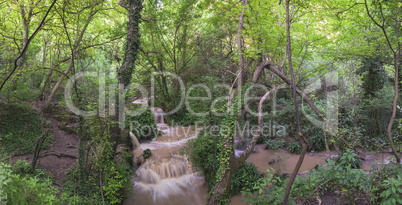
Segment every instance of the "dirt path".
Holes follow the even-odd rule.
[[[59,124],[60,122],[53,118],[52,115],[46,115],[46,120],[50,121],[53,132],[54,140],[50,146],[48,150],[42,150],[38,162],[38,167],[44,170],[49,172],[55,179],[59,184],[63,183],[68,169],[69,169],[76,163],[78,154],[78,136],[75,134],[70,134],[64,131],[59,128]],[[25,155],[16,156],[11,159],[11,162],[14,164],[18,159],[25,160],[29,163],[31,163],[33,154],[27,154]]]

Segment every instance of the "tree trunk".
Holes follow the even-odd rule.
[[[77,52],[80,44],[87,28],[91,21],[93,16],[97,13],[98,10],[95,10],[91,12],[88,17],[86,23],[82,29],[79,35],[71,49],[71,55],[68,68],[67,69],[64,73],[64,75],[61,75],[59,79],[51,91],[47,99],[44,104],[42,109],[46,109],[50,104],[50,103],[54,96],[56,92],[59,88],[64,78],[64,76],[71,72],[72,68],[73,70],[74,63],[74,59]],[[68,36],[68,32],[65,24],[64,24],[65,28],[65,32],[67,33]],[[71,47],[71,43],[70,41],[70,45]],[[64,19],[63,22],[64,23]]]
[[[209,205],[221,204],[226,202],[230,196],[228,196],[231,187],[230,184],[233,172],[237,169],[239,163],[236,159],[234,152],[233,132],[229,132],[226,136],[222,136],[223,146],[221,152],[224,153],[230,153],[230,158],[228,162],[221,163],[220,165],[223,172],[218,180],[213,188],[212,192],[210,195],[208,202]],[[242,78],[243,74],[244,64],[244,60],[242,48],[242,42],[241,31],[243,27],[243,20],[245,8],[249,0],[243,0],[243,8],[239,18],[238,28],[237,35],[237,44],[239,55],[239,72],[237,82],[237,97],[241,97]],[[237,114],[241,109],[241,103],[238,103],[239,107],[231,107],[229,99],[228,104],[228,110],[232,109],[233,115],[237,115]],[[234,120],[230,116],[227,120]],[[229,126],[229,129],[234,129],[234,125],[233,127]],[[229,110],[228,115],[232,115]]]
[[[298,133],[299,139],[300,142],[302,147],[302,151],[298,161],[288,181],[288,183],[285,192],[283,204],[286,205],[289,197],[291,188],[293,183],[300,168],[304,159],[304,157],[307,151],[308,145],[308,141],[304,137],[302,133],[301,128],[299,112],[298,107],[297,94],[295,82],[295,78],[292,65],[292,52],[291,47],[290,28],[291,24],[290,23],[290,13],[289,8],[290,0],[286,0],[286,22],[287,38],[288,58],[289,68],[291,75],[292,80],[291,83],[293,91],[293,98],[294,100],[297,124]]]
[[[121,124],[124,117],[125,98],[123,94],[124,89],[129,85],[131,80],[132,74],[135,68],[134,62],[135,64],[136,57],[139,51],[140,39],[139,25],[141,21],[142,1],[140,0],[131,0],[127,1],[121,0],[118,4],[124,8],[128,11],[128,19],[129,17],[127,32],[127,39],[126,46],[125,55],[123,63],[121,67],[117,67],[117,74],[119,86],[118,87],[118,94],[117,96],[118,100],[115,104],[115,115],[111,115],[111,120],[118,123],[114,124],[111,129],[111,136],[110,140],[113,144],[113,153],[116,151],[118,143],[120,142],[121,129],[125,126]]]
[[[228,195],[230,191],[231,180],[233,173],[237,168],[236,157],[235,159],[234,152],[232,153],[229,165],[230,164],[229,168],[225,170],[223,176],[219,182],[216,182],[215,186],[214,186],[209,198],[208,203],[208,205],[209,205],[227,204],[223,202],[228,201],[230,196]]]
[[[401,53],[401,44],[398,40],[397,46],[397,50],[396,48],[395,50],[390,41],[386,30],[384,25],[385,19],[381,19],[383,20],[382,24],[379,24],[373,17],[370,13],[367,2],[367,0],[365,0],[364,3],[366,10],[366,11],[368,15],[371,19],[382,31],[387,42],[389,48],[393,54],[394,60],[395,77],[394,81],[394,91],[395,91],[394,95],[393,106],[392,115],[389,123],[387,129],[388,138],[390,142],[390,146],[395,157],[399,167],[401,163],[401,159],[396,150],[394,146],[394,145],[392,137],[392,132],[391,134],[393,124],[395,120],[396,114],[397,105],[398,97],[398,73],[399,69],[398,67],[398,63]],[[396,35],[396,39],[400,38],[399,37],[399,22],[398,17],[397,15],[395,21]],[[381,14],[382,12],[382,8],[380,5],[379,9],[381,10]],[[398,6],[396,9],[396,13],[398,13]]]

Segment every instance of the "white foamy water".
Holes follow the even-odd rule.
[[[190,139],[194,139],[200,130],[195,130],[190,127],[171,127],[163,123],[163,117],[156,119],[158,130],[163,132],[164,134],[151,141],[139,144],[133,152],[134,156],[138,156],[142,154],[143,150],[150,149],[153,155],[143,163],[136,172],[136,176],[132,178],[134,183],[133,192],[129,199],[125,200],[123,204],[129,205],[133,204],[150,205],[185,205],[190,204],[201,205],[206,204],[208,189],[204,177],[197,174],[193,174],[185,157],[178,154],[180,150]],[[158,111],[153,113],[157,115]]]

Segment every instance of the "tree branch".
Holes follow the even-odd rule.
[[[236,168],[242,164],[249,156],[253,150],[263,128],[263,113],[262,106],[267,97],[274,92],[283,86],[285,84],[280,84],[282,85],[279,85],[265,93],[263,97],[261,99],[258,106],[258,127],[259,127],[256,134],[254,135],[252,139],[249,143],[244,152],[242,153],[237,161],[235,166]]]
[[[15,59],[14,63],[14,67],[12,71],[6,78],[3,82],[0,87],[0,93],[5,84],[13,74],[16,71],[17,67],[17,63],[20,58],[25,54],[29,45],[32,40],[40,30],[44,23],[48,15],[55,4],[57,0],[54,0],[53,2],[47,11],[40,24],[34,32],[29,38],[27,42],[23,48],[21,54]]]

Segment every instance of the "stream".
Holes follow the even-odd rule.
[[[152,205],[187,205],[189,204],[202,205],[206,204],[207,198],[208,187],[202,174],[197,172],[193,172],[191,166],[186,157],[179,154],[180,148],[184,146],[188,140],[196,137],[201,128],[195,130],[191,127],[172,127],[163,123],[163,117],[158,117],[160,110],[154,108],[158,129],[164,133],[163,135],[158,137],[151,141],[147,141],[139,144],[136,138],[132,134],[133,143],[137,144],[137,148],[133,151],[134,157],[140,156],[146,148],[152,150],[152,156],[140,165],[132,179],[135,184],[133,188],[133,194],[122,204],[129,205],[133,204]],[[297,163],[299,156],[283,149],[275,150],[264,150],[265,145],[261,144],[256,146],[257,151],[252,153],[246,161],[254,163],[260,172],[265,173],[267,169],[271,167],[284,173],[291,173]],[[318,165],[325,165],[326,161],[329,157],[326,152],[315,152],[311,153],[307,153],[298,174],[303,175]],[[371,170],[369,163],[374,163],[378,160],[388,162],[394,156],[389,153],[386,153],[380,156],[367,154],[364,156],[363,170]],[[242,201],[242,196],[232,196],[230,205],[242,205],[246,203]],[[235,154],[238,156],[244,151],[235,149]],[[332,156],[336,155],[335,150],[328,153]]]
[[[180,205],[195,204],[204,205],[207,199],[207,194],[208,188],[203,176],[199,173],[193,173],[191,166],[188,162],[186,157],[179,155],[180,149],[190,139],[194,138],[201,129],[195,130],[190,127],[171,127],[165,124],[158,124],[158,128],[165,133],[151,141],[143,143],[133,151],[135,157],[142,154],[144,149],[150,149],[153,155],[141,165],[136,172],[137,176],[132,178],[135,184],[133,190],[133,195],[123,203],[127,205],[132,204],[157,205],[161,204],[172,205]]]

